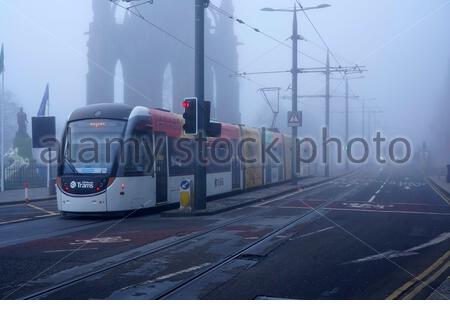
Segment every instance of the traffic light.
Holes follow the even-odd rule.
[[[198,102],[197,98],[187,98],[183,101],[182,105],[185,110],[183,117],[185,119],[185,123],[183,127],[184,133],[187,135],[196,135],[198,132]]]
[[[206,101],[204,102],[205,122],[205,127],[206,135],[209,137],[220,137],[221,135],[222,127],[221,123],[215,122],[211,122],[211,103],[210,101]]]
[[[199,128],[201,124],[199,122],[199,112],[203,112],[204,123],[201,127],[205,132],[206,136],[211,137],[221,137],[222,125],[216,122],[211,122],[210,118],[211,110],[211,101],[204,101],[204,104],[202,108],[200,108],[197,98],[186,98],[182,104],[185,110],[183,117],[185,119],[185,123],[183,127],[184,133],[187,135],[197,135],[199,132]]]

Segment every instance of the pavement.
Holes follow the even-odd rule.
[[[298,190],[264,201],[260,201],[210,216],[171,217],[157,214],[112,220],[90,219],[66,219],[54,217],[0,225],[0,297],[6,299],[312,299],[448,299],[448,283],[450,259],[450,206],[445,199],[414,166],[383,166],[363,169],[344,177],[305,189]]]
[[[186,210],[175,209],[169,210],[164,212],[164,216],[171,217],[199,216],[214,215],[241,207],[268,200],[272,198],[296,191],[316,186],[336,179],[345,175],[344,173],[342,175],[330,177],[309,177],[300,179],[296,185],[285,183],[270,187],[262,188],[242,193],[238,193],[233,195],[229,195],[225,197],[220,197],[213,200],[209,200],[207,203],[207,208],[204,210],[193,212],[192,213]]]
[[[437,188],[437,192],[438,192],[442,193],[445,198],[447,199],[448,203],[450,203],[450,183],[447,182],[445,176],[432,176],[434,177],[430,177],[429,179],[433,187]]]
[[[156,210],[148,210],[144,212],[140,212],[135,214],[160,214],[166,217],[178,217],[195,216],[212,215],[231,210],[267,199],[294,191],[315,186],[337,178],[309,177],[300,180],[297,186],[289,184],[281,184],[268,188],[264,188],[234,195],[226,197],[217,198],[214,200],[208,201],[206,210],[192,214],[183,212],[178,209],[166,210],[169,208],[163,208]],[[59,216],[55,197],[48,196],[46,187],[39,189],[30,189],[29,195],[33,196],[28,203],[22,200],[17,200],[22,196],[20,190],[12,191],[8,191],[2,194],[4,201],[0,203],[0,225],[15,223],[27,222],[32,220],[50,218]]]
[[[3,192],[0,192],[0,205],[16,204],[25,203],[25,193],[24,189],[19,189],[17,190],[7,190]],[[49,195],[47,188],[29,188],[28,194],[29,202],[41,201],[46,200],[56,199],[56,195]]]

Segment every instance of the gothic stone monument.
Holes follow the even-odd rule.
[[[181,112],[181,100],[194,94],[194,51],[133,15],[106,1],[92,0],[93,20],[90,24],[88,46],[87,104],[107,102],[114,102],[115,74],[117,64],[120,62],[123,72],[124,102],[131,105],[139,105],[151,107],[161,107],[177,112]],[[206,55],[220,63],[214,63],[207,59],[205,68],[206,78],[206,99],[212,101],[214,114],[218,120],[233,123],[240,123],[239,98],[239,81],[234,77],[230,77],[231,72],[238,70],[238,55],[237,51],[238,41],[234,33],[234,24],[230,19],[209,9],[206,24]],[[194,0],[164,0],[145,5],[139,7],[140,13],[149,20],[193,47],[194,43]],[[171,73],[172,83],[171,97],[172,105],[163,105],[163,92],[166,85],[164,81],[166,73]],[[221,7],[232,14],[234,10],[232,0],[222,0]],[[125,15],[123,21],[115,21],[119,13]]]

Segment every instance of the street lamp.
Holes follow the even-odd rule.
[[[302,40],[298,33],[297,12],[330,7],[330,4],[323,4],[313,7],[301,8],[297,8],[297,5],[295,4],[293,9],[286,9],[262,8],[261,11],[270,12],[293,12],[293,26],[292,39],[293,43],[292,50],[292,58],[293,56],[292,65],[292,111],[295,115],[298,111],[298,76],[299,72],[298,63],[298,40]],[[294,126],[292,129],[292,179],[294,184],[297,184],[298,177],[297,176],[297,164],[296,160],[297,150],[297,145],[298,127]]]
[[[262,8],[261,11],[276,12],[294,12],[295,9],[273,9],[275,8],[265,7],[267,8]],[[327,8],[332,6],[328,4],[322,4],[317,6],[304,8],[302,9],[298,9],[295,11],[305,11],[309,10]]]

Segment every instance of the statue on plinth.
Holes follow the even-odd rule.
[[[32,160],[32,146],[31,139],[27,132],[27,128],[28,122],[27,114],[23,110],[21,107],[17,115],[17,121],[18,129],[14,141],[14,146],[17,150],[18,155],[25,159]]]

